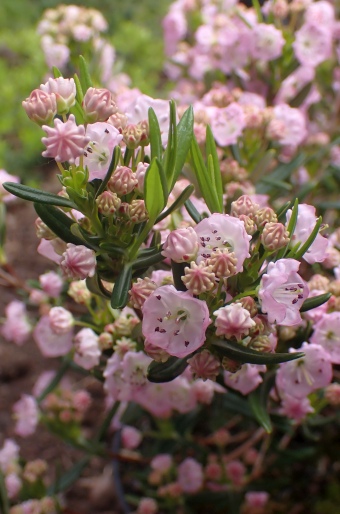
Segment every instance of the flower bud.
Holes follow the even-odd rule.
[[[141,309],[145,301],[150,295],[157,287],[156,283],[151,280],[151,279],[147,277],[144,279],[138,278],[136,282],[134,283],[129,291],[130,299],[131,306],[136,309]]]
[[[255,301],[252,297],[248,296],[246,296],[236,301],[236,303],[240,303],[244,309],[248,310],[251,316],[252,317],[256,316],[256,315],[258,312],[257,306]]]
[[[187,360],[194,378],[200,378],[204,380],[209,379],[215,381],[219,373],[221,365],[220,360],[218,359],[206,349],[204,350],[194,355],[194,356]]]
[[[265,353],[269,353],[273,351],[273,345],[269,337],[265,335],[260,335],[251,341],[251,342],[248,347],[254,350]]]
[[[61,263],[60,261],[60,266],[65,276],[72,279],[83,279],[94,276],[96,269],[96,261],[95,252],[83,245],[75,245],[68,242],[66,251],[63,253]]]
[[[112,336],[110,333],[106,332],[103,332],[99,335],[98,340],[98,344],[101,351],[109,349],[111,349],[113,345],[113,341]]]
[[[108,120],[108,123],[115,127],[121,134],[126,127],[128,122],[128,119],[126,115],[122,113],[118,112],[117,112],[111,116]]]
[[[268,222],[264,227],[263,231],[261,235],[261,241],[263,245],[266,250],[274,251],[284,247],[288,244],[290,239],[289,234],[284,225],[280,223],[276,223]]]
[[[40,126],[46,124],[50,124],[57,112],[57,108],[56,97],[54,93],[50,94],[39,89],[35,89],[37,90],[32,91],[30,95],[22,104],[29,118]]]
[[[139,192],[143,193],[144,191],[144,181],[147,168],[148,170],[149,165],[148,163],[140,162],[139,162],[136,170],[135,175],[138,181],[138,185],[137,188]]]
[[[84,121],[86,123],[104,122],[108,120],[108,118],[117,112],[117,107],[115,103],[112,98],[111,92],[109,90],[90,87],[87,91],[83,99]]]
[[[140,145],[142,146],[146,146],[148,145],[150,141],[149,136],[149,125],[147,120],[143,120],[137,124],[138,128],[141,130]]]
[[[109,216],[114,214],[119,208],[121,204],[121,201],[117,194],[110,191],[105,191],[97,197],[96,201],[99,212],[105,216]]]
[[[56,236],[51,230],[41,219],[42,218],[37,218],[35,222],[35,226],[36,234],[39,239],[42,239],[51,240],[56,238]]]
[[[206,266],[204,261],[202,261],[197,265],[193,260],[190,264],[190,268],[188,267],[185,268],[185,275],[181,277],[182,281],[185,285],[189,292],[190,292],[194,295],[198,295],[205,292],[210,291],[215,287],[215,275],[212,271],[212,266]]]
[[[56,97],[57,109],[57,113],[61,115],[69,113],[70,108],[74,106],[76,101],[76,87],[74,79],[66,79],[62,77],[57,78],[51,78],[44,84],[40,85],[40,89],[45,92],[50,94],[54,93]]]
[[[73,314],[67,310],[62,307],[54,307],[50,309],[49,314],[50,327],[54,333],[59,334],[65,334],[71,330],[73,326],[74,322]]]
[[[140,145],[143,133],[143,132],[140,126],[131,124],[125,127],[122,132],[123,136],[123,140],[127,147],[127,148],[131,149],[135,149]]]
[[[133,189],[137,186],[138,182],[136,177],[131,168],[124,166],[120,166],[116,168],[114,173],[110,179],[108,183],[108,188],[113,192],[120,196],[125,195],[133,191]]]
[[[231,209],[230,214],[233,216],[238,217],[242,214],[244,214],[251,218],[253,218],[259,206],[256,204],[254,204],[250,197],[247,195],[242,195],[235,201],[231,203]]]
[[[233,360],[227,357],[223,357],[222,361],[222,365],[223,369],[231,373],[235,373],[242,368],[242,363]]]
[[[195,231],[192,227],[185,227],[187,228],[176,229],[171,232],[168,236],[164,244],[163,248],[162,255],[171,259],[175,262],[187,262],[195,259],[199,248],[198,237]]]
[[[256,232],[257,228],[257,227],[254,221],[248,216],[244,214],[241,214],[239,217],[240,220],[244,222],[245,229],[248,235],[252,235]]]
[[[234,252],[231,252],[226,248],[222,249],[218,249],[212,253],[210,258],[207,260],[207,264],[212,266],[212,270],[218,278],[227,278],[230,276],[235,274],[237,270],[237,259]]]
[[[269,207],[265,207],[263,208],[258,210],[255,215],[255,221],[258,227],[260,228],[266,225],[266,223],[277,223],[277,216],[275,212]]]
[[[166,362],[169,358],[170,356],[166,351],[161,348],[157,347],[146,340],[145,343],[144,350],[147,355],[157,362],[161,362],[162,363]]]
[[[148,218],[148,214],[145,207],[145,203],[143,199],[140,199],[136,200],[132,200],[131,204],[130,205],[129,212],[130,220],[134,223],[140,223],[144,221]]]

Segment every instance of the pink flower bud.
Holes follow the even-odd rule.
[[[264,508],[267,503],[269,498],[269,494],[267,492],[261,491],[248,491],[245,496],[246,502],[248,506],[254,508]]]
[[[85,304],[90,301],[91,297],[91,292],[87,289],[86,284],[84,280],[78,280],[80,281],[75,281],[71,283],[69,289],[68,288],[68,293],[75,302],[79,304]]]
[[[245,336],[249,334],[249,330],[256,324],[251,317],[249,311],[243,308],[241,304],[236,303],[222,307],[213,313],[216,316],[215,325],[217,329],[216,331],[216,335],[224,335],[228,339],[234,336],[239,341]]]
[[[136,514],[156,514],[159,512],[159,508],[157,502],[153,498],[149,498],[145,497],[147,498],[142,498],[139,503]]]
[[[329,405],[338,406],[340,405],[340,384],[338,383],[334,383],[330,384],[325,388],[324,393],[326,400],[331,404]]]
[[[283,248],[289,243],[290,237],[288,232],[283,224],[273,222],[269,222],[265,224],[263,231],[261,235],[261,242],[266,250],[274,251]]]
[[[226,464],[226,472],[228,477],[235,486],[239,486],[243,483],[246,471],[246,469],[244,465],[241,461],[237,460],[233,460]]]
[[[199,462],[192,458],[188,457],[178,466],[178,482],[185,493],[193,494],[199,491],[203,484],[203,470],[202,466]]]
[[[162,255],[171,259],[175,262],[186,262],[194,260],[196,258],[199,246],[198,241],[198,237],[195,231],[192,227],[185,227],[187,228],[176,229],[171,232],[167,238],[164,244],[163,248]]]
[[[137,309],[141,309],[145,301],[150,295],[157,287],[157,285],[150,278],[146,277],[145,279],[138,278],[136,282],[132,286],[129,292],[130,298],[130,303],[133,308]]]
[[[257,228],[257,227],[254,221],[248,216],[244,214],[242,214],[237,217],[244,223],[245,229],[248,235],[252,235],[256,232]]]
[[[127,116],[125,114],[118,112],[117,112],[111,116],[108,120],[108,123],[113,126],[114,126],[121,134],[126,127],[128,122]]]
[[[57,334],[65,334],[71,330],[74,324],[74,320],[73,316],[71,312],[62,307],[52,307],[49,312],[50,326],[53,332]]]
[[[257,225],[259,228],[263,227],[268,223],[277,223],[277,216],[275,212],[269,207],[263,207],[256,212],[255,217],[255,221]]]
[[[13,407],[14,416],[16,420],[15,433],[22,437],[26,437],[34,433],[36,429],[38,422],[39,412],[38,408],[37,403],[34,397],[26,394],[22,395],[20,400],[15,403]]]
[[[129,124],[124,128],[122,133],[123,135],[123,140],[127,147],[127,148],[132,149],[136,149],[140,145],[143,133],[141,127],[137,125]]]
[[[121,201],[117,194],[110,191],[105,191],[97,197],[96,202],[98,207],[98,211],[105,216],[109,216],[114,214],[120,207]]]
[[[75,245],[68,242],[66,251],[63,253],[61,263],[60,261],[60,266],[65,276],[72,279],[83,279],[94,276],[96,269],[96,261],[95,252],[82,245]]]
[[[137,186],[138,182],[136,177],[132,170],[125,166],[120,166],[116,168],[114,173],[110,179],[108,183],[108,187],[111,191],[116,193],[117,195],[122,196],[127,194],[133,191],[133,189]]]
[[[67,114],[72,106],[75,105],[76,91],[76,87],[74,79],[66,79],[62,77],[56,78],[49,78],[47,82],[40,85],[40,89],[45,92],[51,94],[55,94],[57,106],[57,113],[61,115],[63,114]]]
[[[129,212],[130,220],[134,223],[140,223],[144,221],[148,218],[148,213],[147,213],[144,200],[140,199],[136,199],[131,201]]]
[[[74,163],[77,158],[83,155],[85,146],[89,143],[90,139],[89,137],[85,135],[85,129],[84,125],[76,126],[74,115],[70,115],[68,119],[65,123],[58,119],[54,119],[54,128],[43,124],[42,129],[46,132],[47,136],[42,138],[42,142],[46,146],[46,150],[41,154],[45,157],[53,157],[58,162],[67,162]]]
[[[237,259],[234,252],[230,252],[227,248],[221,250],[219,249],[212,253],[210,258],[206,260],[208,264],[212,266],[212,270],[218,278],[228,278],[228,277],[236,274],[237,270]]]
[[[206,266],[203,261],[197,265],[193,260],[190,264],[190,268],[188,267],[185,268],[185,275],[181,277],[182,280],[189,292],[197,296],[202,293],[212,290],[215,286],[215,275],[212,271],[212,266]]]
[[[259,207],[256,203],[255,205],[248,195],[242,195],[235,201],[231,203],[231,208],[230,215],[238,217],[242,214],[246,215],[251,218],[253,218],[255,214]]]
[[[157,347],[151,343],[150,343],[146,340],[145,339],[144,349],[145,353],[150,357],[157,362],[162,362],[162,363],[166,362],[169,358],[170,356],[171,355],[161,348]]]
[[[139,162],[135,173],[136,179],[137,177],[138,184],[137,188],[139,192],[143,193],[144,191],[144,181],[146,170],[148,169],[149,165],[148,163],[140,162]]]
[[[57,113],[57,108],[56,97],[54,93],[50,94],[39,89],[35,89],[26,100],[22,102],[22,104],[26,112],[28,117],[33,121],[39,125],[50,124],[54,117]]]
[[[173,463],[173,459],[171,455],[169,454],[159,454],[151,460],[150,465],[153,470],[156,470],[161,472],[162,474],[165,473],[172,467]]]
[[[215,381],[219,373],[221,365],[220,361],[206,349],[196,354],[187,361],[193,374],[194,378],[200,378],[204,380],[210,379]]]
[[[75,349],[76,347],[76,352],[74,356],[74,361],[80,366],[88,370],[95,366],[99,364],[101,353],[98,342],[98,337],[92,329],[88,328],[84,328],[78,332],[74,339]]]
[[[140,444],[142,440],[143,436],[141,431],[132,426],[125,426],[122,428],[121,435],[121,439],[123,447],[131,450],[137,448]]]
[[[45,293],[49,296],[53,298],[58,298],[63,288],[64,280],[63,282],[62,278],[56,273],[52,271],[39,276],[39,281],[42,288]]]
[[[83,101],[84,119],[85,123],[105,122],[111,116],[117,112],[117,108],[115,103],[112,98],[111,92],[109,90],[90,87],[87,91],[84,97]]]
[[[43,221],[39,218],[38,217],[35,221],[35,226],[36,236],[40,239],[42,239],[51,240],[56,238],[56,236]]]
[[[255,301],[252,297],[248,296],[246,297],[244,297],[236,301],[236,303],[240,303],[244,309],[248,310],[252,318],[253,317],[258,313],[258,311],[257,306]]]

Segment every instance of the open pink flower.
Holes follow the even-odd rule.
[[[14,300],[8,304],[5,309],[6,319],[1,329],[1,333],[7,341],[12,341],[16,344],[20,346],[25,343],[29,336],[32,328],[28,320],[27,315],[26,308],[24,303],[17,300]]]
[[[21,396],[21,399],[14,404],[13,409],[14,415],[16,420],[15,433],[23,437],[26,437],[34,433],[38,423],[39,411],[35,397],[25,394]]]
[[[77,334],[74,339],[75,349],[76,347],[76,352],[74,356],[74,361],[80,366],[88,370],[95,366],[99,364],[101,353],[98,342],[98,336],[92,329],[88,328],[82,328]]]
[[[236,144],[238,138],[241,134],[246,124],[243,108],[235,102],[233,102],[226,107],[220,108],[211,108],[209,112],[211,120],[211,125],[212,131],[217,143],[221,146],[227,146],[232,144]]]
[[[329,355],[331,360],[335,364],[340,364],[340,334],[339,330],[340,324],[340,312],[336,311],[331,313],[324,313],[314,327],[314,331],[310,339],[310,343],[321,345]]]
[[[224,371],[224,383],[229,387],[240,392],[244,395],[248,394],[255,389],[263,381],[262,376],[259,374],[266,371],[266,366],[262,365],[248,364],[247,363],[242,365],[240,369],[234,373],[228,371]]]
[[[72,344],[73,331],[70,331],[64,334],[56,334],[52,329],[50,325],[50,321],[49,316],[43,316],[39,321],[34,329],[33,336],[43,356],[48,357],[55,357],[65,355],[70,351]]]
[[[191,494],[195,493],[202,487],[204,478],[202,465],[197,461],[191,457],[187,457],[178,467],[178,481],[183,491]]]
[[[267,271],[262,277],[258,294],[262,311],[267,314],[269,323],[276,323],[280,325],[292,326],[301,322],[300,308],[304,301],[308,297],[309,291],[306,283],[297,272],[301,263],[293,259],[282,259],[276,262],[270,262],[268,266]]]
[[[185,357],[202,346],[206,338],[205,333],[206,329],[210,322],[208,308],[205,302],[192,297],[190,293],[177,291],[174,286],[166,285],[158,288],[147,298],[142,309],[143,315],[142,331],[147,341],[157,347],[164,349],[171,355],[179,357]]]
[[[247,234],[243,221],[235,217],[224,214],[215,213],[199,222],[194,229],[198,236],[199,240],[199,254],[197,260],[199,262],[204,259],[209,259],[213,253],[218,249],[222,250],[227,248],[234,253],[237,260],[236,269],[236,273],[242,271],[244,260],[250,256],[249,251],[249,243],[251,236]]]
[[[123,137],[119,130],[109,123],[103,122],[97,122],[87,126],[86,135],[88,142],[84,152],[84,165],[88,167],[89,173],[89,181],[98,178],[103,179],[107,173],[112,157],[114,147],[119,145]]]

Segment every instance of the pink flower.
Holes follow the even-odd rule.
[[[300,398],[284,393],[279,413],[297,422],[301,422],[309,413],[313,413],[315,411],[311,405],[310,400],[306,397]]]
[[[298,214],[296,226],[292,238],[292,246],[299,242],[303,245],[310,235],[314,228],[317,221],[315,214],[315,207],[307,204],[299,204],[298,209]],[[303,257],[309,264],[313,264],[316,262],[321,262],[327,257],[328,240],[320,234],[317,234],[316,238]],[[287,221],[286,225],[288,225],[292,211],[288,209],[287,214]]]
[[[87,126],[86,133],[86,137],[88,138],[87,145],[84,152],[84,166],[87,166],[90,174],[89,177],[89,181],[98,178],[103,179],[108,171],[112,156],[115,146],[119,146],[123,137],[119,130],[109,123],[103,122],[97,122]]]
[[[224,383],[228,386],[240,392],[244,395],[248,394],[255,389],[263,380],[260,373],[266,371],[266,366],[262,365],[248,364],[243,364],[239,370],[234,373],[228,371],[224,371]]]
[[[159,511],[158,503],[152,498],[145,497],[140,500],[138,506],[136,513],[137,514],[157,514]]]
[[[58,119],[54,119],[54,128],[43,124],[42,129],[46,132],[47,136],[42,138],[42,142],[46,146],[46,150],[41,154],[45,157],[53,157],[58,162],[67,162],[74,163],[77,157],[83,155],[85,147],[91,139],[85,135],[85,127],[82,125],[76,126],[75,117],[71,114],[65,123]]]
[[[162,474],[165,473],[172,467],[173,463],[173,459],[171,455],[169,454],[159,454],[151,460],[150,465],[153,470],[156,470],[162,473]]]
[[[249,330],[257,324],[253,321],[248,310],[242,307],[241,303],[234,303],[229,305],[222,307],[213,313],[216,317],[215,323],[216,329],[216,335],[223,335],[227,339],[234,337],[239,341],[244,337],[249,334]]]
[[[96,269],[96,257],[94,251],[82,245],[75,245],[68,242],[66,251],[63,253],[60,265],[61,269],[66,277],[72,279],[83,279],[94,276]]]
[[[83,102],[83,108],[85,116],[85,122],[89,123],[102,122],[107,121],[110,116],[114,114],[117,110],[116,104],[113,101],[111,92],[106,89],[101,89],[90,87],[87,91],[84,97]]]
[[[292,45],[297,59],[302,65],[307,66],[315,67],[331,57],[332,45],[332,32],[329,27],[330,26],[314,23],[306,23],[295,33],[295,41]]]
[[[326,351],[330,357],[331,361],[335,364],[340,364],[340,334],[339,330],[340,324],[340,312],[336,311],[331,313],[324,313],[317,323],[314,326],[314,331],[309,341],[314,344],[321,345]]]
[[[275,105],[273,110],[274,118],[271,123],[274,122],[278,122],[282,124],[282,129],[280,132],[279,143],[284,146],[291,146],[295,148],[304,140],[307,135],[306,120],[304,116],[299,109],[293,108],[285,104]]]
[[[243,483],[246,472],[246,468],[245,466],[241,461],[237,460],[229,461],[226,465],[226,472],[228,477],[235,486],[239,486]]]
[[[188,457],[178,466],[178,482],[182,488],[183,492],[191,494],[195,493],[199,491],[203,485],[204,476],[203,471],[202,465],[196,460],[192,458]]]
[[[4,474],[7,474],[13,466],[18,461],[19,457],[19,446],[11,439],[5,439],[3,446],[0,450],[0,468]]]
[[[22,481],[21,480],[17,474],[13,472],[12,472],[5,476],[5,484],[8,496],[11,499],[15,498],[21,489],[22,485]]]
[[[264,23],[259,23],[254,27],[253,32],[253,44],[251,47],[251,52],[254,59],[258,59],[266,62],[277,58],[281,55],[282,51],[285,41],[281,31],[277,29],[272,25]]]
[[[73,334],[71,330],[65,334],[60,335],[53,332],[50,326],[50,321],[48,316],[43,316],[39,321],[34,329],[33,334],[34,339],[40,350],[43,356],[48,357],[55,357],[65,355],[71,350],[72,346],[72,340]]]
[[[330,357],[324,348],[317,344],[309,344],[305,342],[301,348],[305,355],[304,357],[289,362],[281,363],[276,375],[276,383],[279,390],[283,395],[290,395],[300,399],[305,397],[315,390],[325,387],[331,382],[332,376],[332,367]],[[296,352],[296,349],[290,349],[290,352]]]
[[[39,281],[42,288],[45,293],[49,296],[53,298],[58,298],[63,288],[64,282],[62,278],[55,272],[51,271],[39,276]]]
[[[236,271],[237,273],[243,270],[243,264],[245,259],[250,257],[249,250],[249,243],[251,236],[247,234],[244,226],[244,222],[234,217],[224,214],[215,213],[199,222],[194,229],[198,236],[199,240],[199,253],[197,261],[199,262],[204,259],[209,259],[212,253],[219,249],[223,250],[227,248],[234,253],[237,259]]]
[[[267,271],[262,277],[259,288],[258,297],[261,304],[262,312],[267,313],[269,323],[275,322],[279,325],[284,325],[291,326],[301,322],[300,307],[308,296],[309,290],[307,285],[297,272],[301,263],[293,259],[282,259],[276,262],[270,262],[268,266]]]
[[[235,102],[234,102],[223,108],[211,108],[209,111],[211,128],[216,141],[222,147],[234,144],[236,144],[238,138],[241,134],[246,124],[243,108]]]
[[[199,246],[198,241],[198,237],[195,231],[192,227],[184,227],[186,228],[175,229],[169,234],[163,247],[162,255],[171,259],[176,262],[185,262],[193,260],[196,258]]]
[[[27,316],[26,307],[24,303],[17,300],[14,300],[8,304],[5,309],[6,319],[1,329],[1,333],[7,341],[12,341],[16,344],[20,346],[26,342],[31,332],[31,326],[28,321]]]
[[[142,309],[143,313],[142,331],[147,341],[157,347],[164,349],[171,355],[179,357],[185,357],[202,346],[206,338],[205,333],[206,329],[210,322],[208,308],[205,302],[194,298],[189,293],[177,291],[172,285],[166,285],[158,288],[147,298]]]
[[[35,432],[38,422],[39,412],[38,408],[37,403],[34,397],[29,395],[25,394],[21,396],[21,399],[14,404],[13,409],[14,415],[16,420],[15,433],[23,437],[27,437]]]
[[[131,450],[137,448],[140,444],[142,440],[143,436],[142,432],[134,427],[126,425],[122,427],[121,434],[121,439],[123,447]]]
[[[165,52],[167,56],[172,56],[176,52],[177,44],[180,40],[184,38],[187,30],[187,22],[183,12],[179,6],[177,2],[171,5],[171,7],[168,13],[164,18],[162,23],[163,27],[164,34]]]
[[[74,361],[80,366],[88,370],[95,366],[99,364],[100,360],[101,352],[99,348],[98,341],[98,337],[92,329],[88,328],[83,328],[75,335],[74,341],[76,352],[74,356]]]
[[[11,175],[4,170],[5,169],[0,169],[0,201],[2,201],[6,203],[10,202],[16,199],[16,198],[17,197],[5,190],[2,184],[5,182],[12,182],[19,183],[21,179],[17,176]]]
[[[128,124],[133,124],[135,125],[145,120],[148,120],[148,110],[150,107],[155,111],[159,124],[161,132],[163,145],[166,145],[168,137],[169,120],[170,114],[169,105],[168,101],[160,99],[155,99],[143,94],[138,96],[133,102],[128,105],[125,113],[128,118]]]
[[[245,499],[248,506],[254,508],[263,508],[267,503],[269,498],[269,494],[267,492],[263,491],[250,491],[245,494]]]
[[[66,79],[62,77],[56,78],[49,78],[45,84],[41,84],[40,87],[41,90],[49,94],[54,94],[56,98],[58,114],[64,114],[68,113],[70,109],[75,103],[76,91],[76,87],[74,79]]]

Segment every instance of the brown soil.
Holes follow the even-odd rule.
[[[72,448],[42,427],[33,435],[24,439],[14,435],[13,431],[12,406],[20,397],[22,393],[30,394],[35,381],[42,371],[58,367],[58,359],[44,359],[33,341],[28,341],[21,348],[0,338],[0,448],[5,438],[12,437],[20,444],[22,457],[28,460],[39,458],[45,459],[49,465],[49,479],[53,480],[57,469],[69,469],[83,456],[82,452]],[[34,230],[35,211],[32,204],[19,200],[9,206],[6,221],[7,228],[6,251],[9,267],[15,270],[18,280],[37,279],[40,273],[53,269],[51,263],[36,253],[37,241]],[[64,514],[120,514],[115,497],[110,460],[104,461],[94,457],[80,479],[66,494]],[[97,421],[103,418],[103,394],[100,386],[92,379],[77,376],[76,380],[82,380],[81,385],[89,391],[93,398],[93,406],[86,418],[84,429],[86,437],[91,438],[95,430]],[[7,303],[17,297],[15,288],[6,286],[1,280],[0,287],[0,316],[4,317],[4,308]]]

